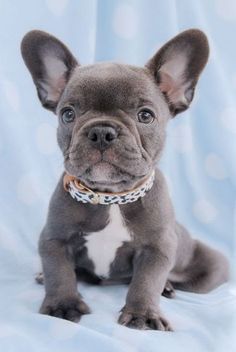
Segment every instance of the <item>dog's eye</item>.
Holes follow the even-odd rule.
[[[141,110],[138,114],[138,118],[139,122],[147,124],[152,123],[155,117],[153,112],[149,110],[145,109],[143,110]]]
[[[73,109],[69,108],[68,108],[64,110],[62,114],[62,121],[67,124],[68,123],[70,123],[74,121],[75,117],[75,113]]]

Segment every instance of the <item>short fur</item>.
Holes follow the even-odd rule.
[[[110,206],[85,204],[76,201],[63,189],[63,174],[51,199],[46,224],[40,236],[39,249],[42,261],[46,293],[40,312],[73,321],[78,321],[82,314],[88,313],[89,309],[77,291],[77,278],[83,278],[88,281],[98,283],[126,282],[130,283],[126,301],[119,318],[119,323],[133,328],[146,329],[171,330],[171,326],[161,313],[159,306],[161,293],[170,297],[174,295],[173,288],[194,292],[205,293],[220,285],[228,279],[228,262],[222,254],[197,240],[192,239],[186,229],[176,221],[165,180],[160,170],[156,166],[164,146],[167,121],[178,113],[188,108],[193,98],[194,90],[200,74],[207,62],[209,50],[206,36],[200,30],[192,29],[180,34],[165,44],[143,68],[134,66],[114,63],[101,63],[81,67],[65,45],[52,36],[41,31],[31,31],[22,40],[22,55],[35,83],[41,104],[58,115],[58,143],[63,153],[65,169],[68,173],[78,178],[92,189],[101,191],[118,192],[132,189],[155,168],[156,174],[153,187],[144,197],[133,203],[120,205],[119,209],[125,226],[131,237],[131,241],[126,241],[117,249],[115,257],[110,266],[108,277],[99,277],[95,272],[95,265],[88,254],[87,242],[89,234],[97,232],[98,236],[109,223]],[[150,123],[139,122],[137,115],[142,109],[150,109],[155,117]],[[64,109],[70,107],[77,117],[70,123],[64,123],[62,117]],[[106,139],[111,130],[112,138]]]

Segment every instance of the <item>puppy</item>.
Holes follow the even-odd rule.
[[[40,309],[41,313],[77,322],[83,314],[89,313],[89,309],[77,290],[77,278],[98,283],[130,283],[125,305],[121,311],[118,322],[126,326],[141,329],[171,330],[171,326],[161,313],[159,306],[161,294],[173,296],[173,288],[204,294],[228,280],[228,263],[224,256],[197,240],[193,240],[186,229],[176,221],[165,180],[157,165],[164,146],[167,122],[177,114],[188,108],[193,98],[195,86],[208,58],[209,48],[206,36],[199,30],[193,29],[183,32],[168,42],[142,67],[113,63],[100,63],[81,67],[65,45],[53,36],[41,31],[30,31],[23,39],[21,48],[23,57],[35,83],[39,99],[44,107],[54,112],[58,117],[57,140],[64,157],[65,171],[59,181],[50,202],[47,221],[39,239],[39,250],[42,261],[46,295]]]

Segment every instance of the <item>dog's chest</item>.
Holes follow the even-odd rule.
[[[116,256],[117,249],[122,246],[124,242],[131,241],[131,237],[129,232],[125,224],[118,205],[111,205],[110,208],[109,218],[109,222],[107,226],[102,230],[97,232],[91,233],[86,236],[86,241],[87,254],[89,258],[93,262],[94,266],[94,271],[96,275],[106,278],[109,277],[109,272],[111,263],[113,262]]]

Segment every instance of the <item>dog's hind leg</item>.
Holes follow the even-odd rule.
[[[174,269],[169,275],[169,279],[175,289],[199,293],[206,293],[227,281],[229,278],[229,265],[227,259],[221,253],[216,250],[211,248],[197,240],[193,240],[194,242],[191,259],[190,259],[188,264],[184,270],[178,271],[178,268]]]

